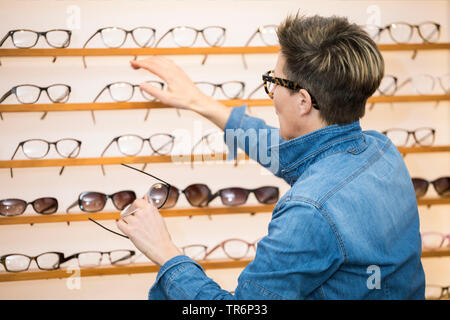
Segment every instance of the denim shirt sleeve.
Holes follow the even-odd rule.
[[[279,177],[280,166],[279,165],[278,148],[273,149],[271,148],[285,141],[280,138],[279,129],[269,126],[261,119],[249,116],[245,114],[246,109],[246,105],[242,106],[233,108],[224,129],[224,138],[229,150],[228,160],[233,159],[237,156],[237,147],[241,148],[250,158],[256,161]]]
[[[302,299],[306,298],[317,289],[336,271],[343,262],[343,255],[338,241],[328,221],[319,210],[309,203],[297,201],[287,201],[280,206],[269,225],[268,235],[258,242],[256,255],[254,259],[244,270],[239,277],[238,284],[234,295],[220,288],[218,284],[211,279],[207,277],[200,265],[186,256],[181,255],[173,258],[164,264],[158,273],[156,281],[149,293],[149,299],[198,299],[203,300],[226,299],[252,300],[275,299]]]

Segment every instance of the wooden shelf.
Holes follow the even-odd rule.
[[[180,155],[150,156],[120,157],[81,158],[42,159],[26,160],[0,160],[0,169],[17,168],[53,167],[72,166],[84,166],[107,165],[117,165],[123,163],[129,164],[146,163],[180,163],[189,164],[193,161],[226,161],[227,155],[222,153],[218,153],[213,155],[209,154]],[[450,152],[450,146],[432,146],[428,147],[399,147],[399,152],[403,154],[416,153],[425,153]],[[238,161],[250,159],[249,157],[243,153],[239,153],[237,157]]]
[[[450,249],[444,248],[446,249],[432,250],[426,250],[422,251],[422,258],[441,257],[450,257]]]
[[[89,268],[80,268],[80,277],[113,275],[128,274],[151,273],[158,272],[159,268],[157,265],[149,263],[141,263],[137,264],[132,264],[124,266],[112,266],[112,265]],[[10,272],[0,272],[0,282],[48,279],[58,279],[67,278],[73,275],[73,272],[69,272],[64,268],[56,270],[48,271],[39,270],[14,273]],[[248,259],[243,259],[239,260],[215,260],[198,262],[205,270],[212,269],[243,268],[253,260]]]
[[[28,224],[45,223],[66,222],[89,221],[88,219],[90,218],[97,221],[104,220],[118,220],[120,217],[120,212],[108,212],[86,213],[81,212],[79,213],[63,213],[48,215],[43,215],[35,214],[29,215],[25,214],[17,216],[4,217],[0,215],[0,225],[9,225]],[[183,217],[198,216],[213,215],[236,214],[242,214],[267,213],[272,212],[274,205],[252,205],[250,206],[222,207],[194,208],[183,208],[161,209],[160,212],[163,217]]]
[[[280,46],[246,46],[248,47],[235,46],[223,47],[194,47],[180,48],[176,47],[172,48],[76,48],[54,49],[50,48],[40,49],[19,49],[15,48],[7,49],[0,49],[0,57],[34,57],[51,56],[56,57],[79,56],[134,56],[157,55],[180,55],[227,54],[275,54],[279,52]],[[380,51],[404,51],[427,50],[446,50],[450,49],[450,43],[436,43],[424,44],[419,43],[415,44],[378,44]]]
[[[118,220],[120,216],[119,212],[113,211],[115,212],[108,212],[86,213],[81,212],[77,213],[61,213],[49,215],[29,214],[25,214],[17,216],[4,217],[0,215],[0,225],[14,225],[29,224],[71,222],[88,221],[89,218],[100,221],[101,220]],[[223,207],[193,208],[183,208],[161,209],[160,212],[163,217],[186,217],[212,215],[241,214],[269,213],[273,211],[274,205],[253,205],[251,206]],[[426,198],[417,200],[419,206],[446,205],[450,204],[450,198]]]
[[[80,268],[80,277],[99,276],[121,275],[128,274],[155,273],[159,271],[159,267],[157,265],[149,263],[137,263],[124,266],[112,266],[112,265],[89,268]],[[67,278],[73,275],[72,271],[69,272],[64,268],[56,270],[50,271],[35,270],[15,273],[4,271],[0,273],[0,282],[22,281],[29,280],[56,279],[60,279]],[[253,259],[242,259],[240,260],[222,260],[200,261],[199,263],[205,270],[218,269],[243,268],[247,266]],[[450,249],[442,249],[440,250],[430,250],[422,252],[422,258],[443,257],[450,257]]]
[[[142,109],[173,109],[173,107],[164,104],[160,102],[109,102],[107,103],[82,103],[38,104],[0,104],[0,112],[42,112],[65,111],[78,111],[101,110],[119,110]],[[444,94],[442,95],[419,95],[385,96],[374,96],[369,98],[367,103],[388,103],[419,102],[442,101],[450,101],[450,94]],[[273,106],[273,101],[270,99],[230,99],[228,100],[219,100],[220,102],[229,107],[241,106],[245,104],[251,107],[260,107]]]

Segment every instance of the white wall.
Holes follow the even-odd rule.
[[[16,27],[43,30],[55,28],[73,28],[79,11],[80,23],[74,30],[70,48],[79,48],[94,31],[103,26],[119,26],[129,29],[140,25],[155,27],[158,37],[173,26],[188,25],[200,28],[211,25],[219,25],[227,28],[226,46],[242,46],[259,25],[278,24],[286,15],[300,9],[304,14],[343,15],[360,24],[378,20],[382,25],[397,21],[417,23],[427,20],[438,21],[442,26],[441,42],[449,42],[449,1],[280,1],[243,1],[105,0],[66,1],[62,0],[0,0],[0,35]],[[178,133],[180,129],[194,130],[213,128],[211,124],[190,112],[182,111],[179,118],[173,110],[152,110],[148,122],[143,121],[145,110],[125,111],[96,111],[97,124],[93,125],[89,112],[52,112],[41,122],[39,113],[6,113],[0,124],[0,159],[9,160],[18,142],[31,138],[42,138],[53,141],[65,137],[77,138],[84,142],[79,157],[98,157],[112,137],[131,132],[147,137],[156,132]],[[31,83],[44,86],[54,83],[66,83],[72,86],[71,102],[90,102],[107,83],[118,81],[138,82],[157,78],[141,70],[131,70],[128,61],[133,57],[87,57],[88,68],[83,70],[81,57],[58,58],[54,65],[49,57],[34,58],[1,58],[0,89],[1,95],[16,84]],[[66,167],[63,176],[58,176],[59,167],[15,169],[14,179],[10,178],[8,169],[0,170],[0,198],[15,197],[30,201],[42,196],[54,196],[60,201],[60,213],[76,199],[80,192],[94,190],[109,193],[131,188],[141,197],[152,182],[146,177],[121,166],[106,166],[107,175],[103,176],[99,166]],[[61,251],[67,254],[85,250],[109,250],[134,247],[129,241],[110,234],[90,222],[75,222],[68,226],[64,223],[5,226],[0,227],[0,254],[17,252],[32,255],[47,251]],[[65,279],[39,280],[0,283],[0,299],[144,299],[157,274],[82,277],[80,289],[69,290]],[[180,246],[195,243],[214,245],[224,239],[236,237],[252,241],[265,234],[270,217],[269,213],[252,216],[245,214],[228,216],[167,218],[168,227],[176,244]],[[246,163],[236,168],[228,164],[212,164],[196,165],[194,171],[184,164],[150,164],[147,170],[181,188],[196,182],[206,183],[213,191],[223,187],[237,185],[251,188],[268,184],[278,185],[284,194],[289,186],[252,163]],[[437,129],[436,145],[449,145],[449,102],[442,102],[438,107],[431,103],[417,103],[379,104],[361,121],[363,128],[381,130],[392,127],[415,128],[430,125]],[[247,94],[260,83],[260,75],[274,66],[276,55],[247,55],[248,70],[243,69],[240,55],[211,55],[204,67],[200,65],[203,56],[172,57],[196,81],[210,81],[243,80],[247,85]],[[384,52],[387,73],[394,74],[401,79],[423,72],[437,77],[449,71],[449,51],[421,51],[415,60],[410,60],[411,52]],[[407,155],[406,161],[412,175],[433,179],[450,173],[450,155],[444,153],[429,155]],[[450,219],[448,206],[436,206],[429,209],[420,206],[421,230],[450,233]],[[445,285],[450,284],[450,258],[445,258],[423,259],[428,282]],[[225,289],[234,290],[241,269],[207,271]],[[279,125],[272,107],[252,108],[253,114],[265,118],[270,125]],[[106,221],[105,225],[115,228],[114,221]],[[120,156],[112,148],[108,156]],[[30,206],[25,215],[36,214]],[[100,42],[93,41],[89,47],[100,46]],[[187,206],[182,197],[178,206]],[[109,201],[106,210],[115,210]],[[405,87],[402,93],[408,95],[410,88]],[[16,103],[11,97],[4,103]],[[248,203],[257,203],[252,195]],[[106,94],[101,101],[110,102]],[[427,195],[436,196],[433,189]],[[382,42],[390,43],[386,36]],[[47,103],[43,96],[39,102]],[[48,156],[58,158],[54,152]],[[128,46],[135,45],[128,39]],[[12,45],[9,39],[5,47]]]

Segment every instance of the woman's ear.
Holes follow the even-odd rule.
[[[304,89],[300,89],[298,93],[298,106],[300,110],[300,114],[303,115],[305,115],[312,111],[312,104],[311,97],[308,92]]]

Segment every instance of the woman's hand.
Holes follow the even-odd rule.
[[[131,215],[124,217],[117,221],[117,226],[124,234],[128,236],[135,246],[140,251],[152,261],[160,266],[175,256],[182,254],[172,241],[163,218],[158,211],[148,200],[147,195],[142,199],[136,199],[131,206],[137,207],[137,211]]]
[[[163,80],[167,85],[167,90],[163,90],[147,83],[140,84],[140,88],[149,94],[153,96],[165,104],[178,108],[190,110],[196,112],[205,117],[223,129],[231,112],[229,108],[205,94],[200,90],[182,69],[171,60],[160,56],[153,56],[142,60],[130,61],[131,65],[134,69],[138,69],[142,68],[154,74]]]

